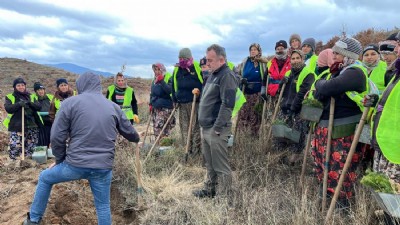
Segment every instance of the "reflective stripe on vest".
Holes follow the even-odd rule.
[[[369,78],[374,82],[378,89],[381,95],[385,88],[385,75],[387,67],[387,65],[384,61],[380,60],[379,61],[378,65],[374,68],[370,74]]]
[[[35,94],[31,94],[30,97],[31,97],[31,101],[34,102],[35,100],[38,101],[38,96],[35,92]],[[49,99],[50,102],[53,100],[54,96],[50,94],[46,94]],[[38,114],[42,124],[44,124],[42,116],[41,116],[39,111],[37,112]]]
[[[126,117],[130,120],[132,120],[134,115],[131,104],[132,100],[133,90],[133,88],[129,87],[127,87],[124,94],[124,99],[122,107],[122,111],[125,113]],[[108,99],[111,100],[112,100],[112,95],[114,94],[115,90],[115,85],[112,85],[108,87],[109,94]]]
[[[235,103],[232,113],[232,117],[235,117],[238,113],[241,108],[246,101],[246,99],[242,91],[238,88],[236,90]]]
[[[198,62],[197,61],[193,61],[193,66],[194,64],[195,71],[201,84],[203,84],[203,79],[201,73],[201,68]],[[176,92],[178,91],[177,74],[179,67],[175,67],[174,70],[173,74],[174,84],[174,91]]]
[[[299,92],[301,84],[302,84],[304,80],[307,76],[308,74],[312,73],[314,77],[315,80],[316,76],[314,72],[310,71],[310,69],[306,66],[305,66],[300,73],[297,80],[296,85],[296,92]],[[286,72],[285,76],[288,77],[290,76],[291,72],[291,70],[290,70]]]
[[[309,99],[314,99],[313,91],[314,92],[316,91],[315,86],[316,82],[322,78],[323,77],[325,77],[325,80],[329,80],[331,76],[330,70],[328,69],[327,69],[320,74],[321,75],[316,76],[316,78],[311,87],[307,97]]]
[[[387,99],[384,105],[379,122],[377,126],[376,133],[376,139],[383,154],[389,161],[396,164],[400,164],[400,136],[398,132],[394,132],[400,125],[400,116],[399,112],[400,108],[400,82],[398,82],[392,90]]]

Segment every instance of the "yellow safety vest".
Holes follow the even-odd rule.
[[[237,88],[236,93],[235,99],[235,103],[232,113],[232,117],[235,117],[238,113],[241,108],[246,101],[246,99],[243,93],[240,89],[241,88]]]
[[[305,66],[300,73],[296,83],[296,92],[298,92],[300,91],[300,87],[307,75],[311,73],[314,75],[314,79],[316,79],[316,77],[315,73],[310,70],[307,66]],[[287,77],[289,77],[291,73],[291,70],[290,70],[285,73],[286,78]]]
[[[378,64],[371,72],[369,78],[374,82],[378,89],[380,93],[381,94],[382,94],[385,88],[385,74],[387,69],[387,65],[385,61],[380,60]]]
[[[4,119],[3,124],[6,128],[8,128],[10,121],[13,115],[14,114],[7,114],[7,117]],[[12,104],[15,104],[15,96],[11,93],[9,94],[7,94],[6,97],[10,100]],[[42,124],[43,124],[43,121],[41,117],[38,112],[38,115],[40,119]],[[31,94],[31,102],[34,102],[34,97],[33,99]]]
[[[195,71],[201,84],[203,84],[203,79],[201,75],[201,69],[200,65],[197,61],[193,61],[193,66],[194,64]],[[179,67],[175,67],[174,70],[173,74],[174,84],[174,89],[176,93],[178,91],[177,74]]]
[[[122,106],[122,110],[125,114],[128,119],[131,120],[132,120],[134,115],[133,110],[131,105],[133,92],[133,88],[129,87],[127,87],[125,91],[123,104]],[[112,96],[115,91],[115,85],[112,85],[108,87],[109,94],[107,98],[110,100],[112,100]]]
[[[399,112],[400,108],[400,82],[398,82],[389,95],[387,99],[383,108],[379,122],[377,126],[376,133],[376,139],[383,154],[389,161],[396,164],[400,164],[400,136],[398,132],[394,132],[400,125],[400,116]]]

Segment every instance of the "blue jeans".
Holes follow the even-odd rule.
[[[55,165],[53,168],[44,170],[40,173],[38,183],[30,211],[30,220],[33,222],[38,222],[43,217],[53,185],[58,183],[83,179],[88,179],[94,198],[94,202],[96,209],[98,221],[98,225],[111,225],[110,195],[110,190],[112,174],[112,169],[95,169],[75,167],[65,162]]]

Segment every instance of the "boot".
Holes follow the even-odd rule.
[[[32,222],[30,219],[30,214],[28,211],[27,216],[27,217],[22,224],[23,225],[39,225],[41,224],[41,220],[38,221],[40,222]]]
[[[206,197],[210,198],[214,198],[216,194],[215,188],[209,188],[211,189],[204,188],[202,189],[193,191],[193,195],[198,198],[206,198]]]

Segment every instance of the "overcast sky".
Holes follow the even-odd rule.
[[[179,0],[61,0],[0,0],[0,57],[12,57],[43,64],[52,63],[72,63],[93,69],[114,73],[118,72],[123,64],[127,65],[126,74],[131,76],[152,77],[151,63],[163,62],[170,73],[177,60],[180,48],[189,47],[192,51],[194,59],[198,60],[205,55],[205,49],[214,42],[226,47],[228,59],[236,64],[248,55],[249,44],[256,42],[261,44],[264,56],[273,54],[275,43],[282,39],[287,41],[292,33],[299,33],[303,39],[310,37],[326,42],[334,35],[339,35],[344,27],[348,35],[352,35],[364,29],[371,28],[389,30],[398,27],[400,0],[201,0],[197,1]]]

